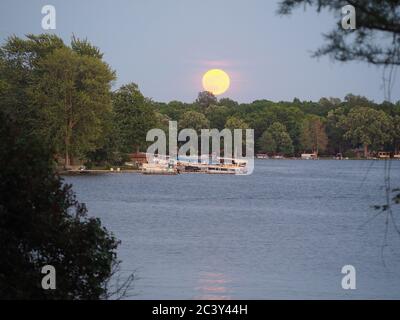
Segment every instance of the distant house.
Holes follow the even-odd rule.
[[[381,159],[389,159],[391,157],[391,153],[389,152],[382,151],[378,152],[378,153],[377,157]]]
[[[129,156],[131,160],[131,162],[140,166],[147,162],[147,160],[146,153],[142,152],[134,152],[136,153],[129,154]]]
[[[306,160],[314,160],[318,159],[318,157],[317,153],[305,153],[301,154],[301,159]]]

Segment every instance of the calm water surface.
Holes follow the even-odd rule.
[[[101,218],[104,225],[123,241],[118,251],[124,273],[134,272],[136,276],[132,299],[216,299],[323,298],[400,298],[400,238],[390,223],[387,245],[382,252],[385,231],[385,215],[369,221],[376,213],[370,205],[385,203],[384,161],[316,161],[256,160],[256,170],[251,176],[234,176],[190,174],[174,176],[148,176],[137,174],[109,174],[94,176],[67,177],[66,181],[73,184],[79,200],[86,203],[90,214]],[[341,268],[349,263],[357,269],[357,289],[348,291],[341,288]],[[392,184],[400,186],[400,161],[393,161],[392,166]],[[398,207],[395,214],[398,218],[400,212]]]

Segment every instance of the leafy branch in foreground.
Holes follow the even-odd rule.
[[[338,19],[336,28],[324,36],[326,43],[314,53],[314,58],[327,55],[335,60],[344,62],[351,61],[360,61],[379,66],[383,66],[383,88],[385,92],[385,99],[391,101],[391,93],[395,78],[395,68],[400,65],[400,0],[379,0],[283,0],[279,4],[278,14],[289,15],[295,9],[303,5],[305,9],[308,6],[315,7],[318,13],[323,9],[333,12]],[[398,147],[398,117],[393,117],[393,129],[390,120],[382,113],[364,108],[359,108],[351,111],[349,117],[340,122],[348,131],[343,135],[351,140],[363,143],[365,156],[368,156],[368,146],[372,144],[389,142],[394,131],[395,146]],[[393,215],[392,204],[400,204],[400,192],[391,200],[391,192],[398,192],[399,189],[392,189],[390,185],[390,179],[391,161],[388,166],[385,162],[385,182],[386,204],[381,206],[373,206],[382,213],[386,213],[386,224],[382,256],[383,249],[386,244],[389,222],[392,221],[395,229],[400,234]],[[356,10],[357,28],[350,32],[341,27],[341,9],[346,5],[353,5]],[[369,123],[376,129],[372,132],[364,125]],[[362,123],[357,128],[352,127],[355,122]],[[331,113],[331,119],[335,114]]]
[[[118,270],[120,264],[116,251],[120,242],[101,223],[100,219],[88,216],[86,206],[78,201],[70,186],[54,173],[54,163],[51,151],[34,137],[25,135],[19,127],[2,112],[0,112],[0,182],[0,299],[98,299],[110,297],[112,293],[107,285],[111,278]],[[41,268],[46,265],[53,265],[56,271],[56,290],[43,290],[41,283],[42,277]],[[115,294],[126,294],[133,279],[131,275]]]
[[[338,19],[337,27],[324,36],[326,43],[313,54],[318,57],[326,54],[339,61],[349,61],[354,60],[363,61],[371,64],[387,66],[388,65],[400,65],[400,0],[394,0],[381,1],[371,0],[360,0],[356,1],[350,0],[285,0],[280,2],[278,12],[281,16],[291,14],[293,10],[301,6],[307,7],[308,6],[315,7],[318,12],[324,9],[334,12]],[[341,23],[341,7],[351,4],[355,7],[357,15],[357,28],[351,32],[342,28]]]

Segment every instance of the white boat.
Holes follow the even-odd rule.
[[[305,153],[301,154],[301,159],[306,160],[316,160],[318,159],[318,155],[316,153],[306,154],[308,153]]]
[[[153,161],[150,163],[144,163],[142,166],[142,173],[145,174],[161,174],[172,175],[177,174],[177,170],[175,162],[172,160],[163,159],[159,158],[153,158]]]
[[[208,173],[212,173],[231,174],[241,175],[247,174],[247,169],[248,161],[244,159],[228,158],[220,158],[222,157],[217,158],[220,164],[209,166],[207,174]]]
[[[213,166],[208,166],[206,173],[211,174],[229,174],[242,175],[246,174],[247,170],[246,168],[241,167],[237,166],[221,165],[211,165]]]
[[[171,159],[167,156],[149,155],[147,160],[150,162],[142,164],[142,174],[166,174],[189,173],[227,174],[231,174],[242,175],[247,174],[248,170],[247,169],[248,161],[243,159],[227,158],[217,157],[212,160],[206,158],[202,155],[200,163],[198,158],[192,157],[179,157],[175,160]]]

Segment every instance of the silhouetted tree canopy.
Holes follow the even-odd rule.
[[[203,109],[205,109],[211,105],[216,104],[217,104],[217,99],[213,93],[207,91],[203,91],[198,94],[198,97],[196,101],[200,106]]]
[[[0,265],[0,299],[97,299],[107,297],[110,293],[106,286],[118,263],[116,255],[116,250],[119,242],[102,226],[99,219],[88,217],[85,205],[77,201],[70,185],[65,184],[54,172],[54,164],[50,150],[34,137],[25,135],[17,125],[0,111],[0,250],[1,254]],[[56,290],[44,290],[41,286],[42,275],[41,270],[44,265],[53,265],[56,270]]]
[[[333,12],[338,20],[336,28],[329,33],[324,35],[326,43],[315,52],[315,56],[329,55],[336,60],[343,61],[357,60],[366,62],[377,65],[400,65],[400,0],[394,0],[378,1],[374,0],[282,0],[279,5],[278,13],[284,15],[291,14],[295,8],[311,6],[315,7],[318,12],[325,9]],[[354,6],[356,10],[356,30],[346,30],[342,28],[341,23],[342,14],[341,9],[344,6],[349,4]]]

